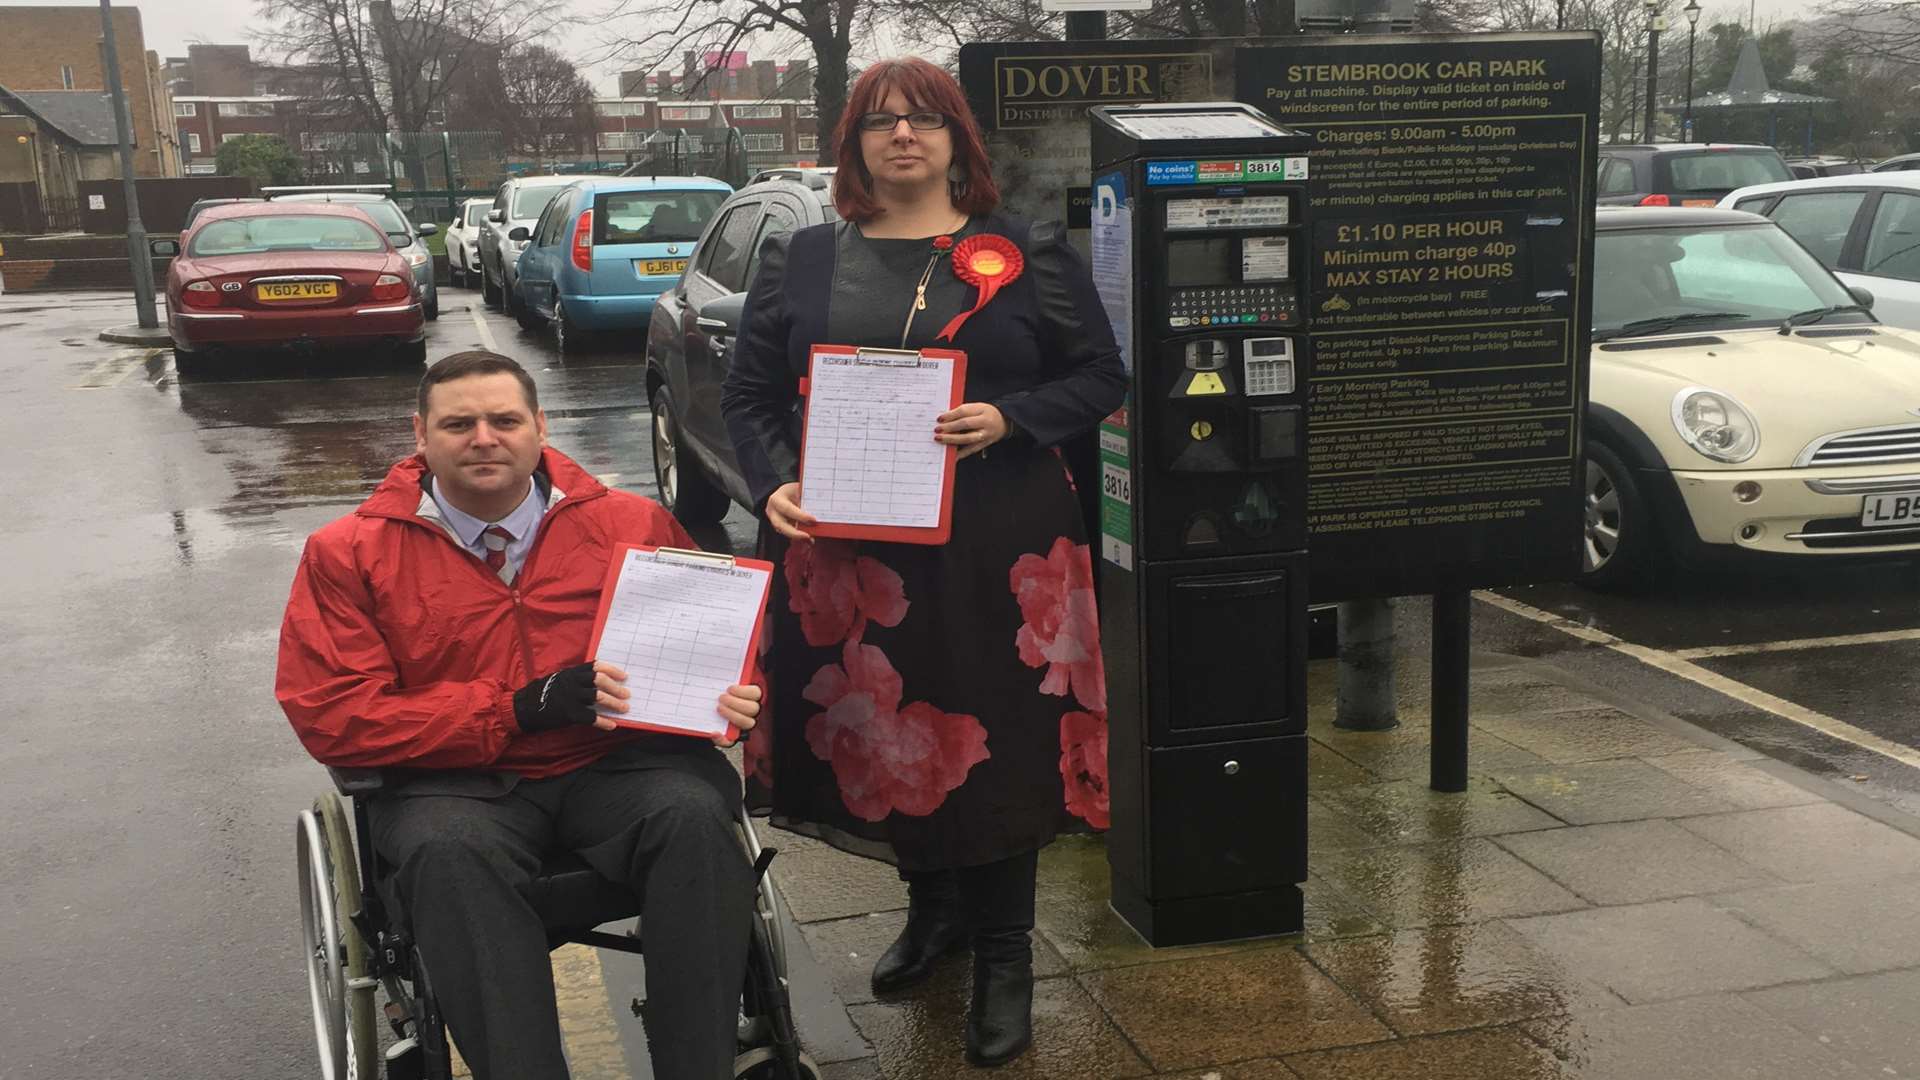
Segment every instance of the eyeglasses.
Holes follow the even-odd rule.
[[[871,112],[860,115],[858,122],[859,128],[864,131],[875,132],[890,132],[896,128],[900,120],[906,120],[913,130],[936,130],[946,126],[948,119],[946,115],[938,111],[924,110],[903,114],[895,114],[884,112]]]

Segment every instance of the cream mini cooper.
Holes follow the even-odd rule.
[[[1871,316],[1872,295],[1848,288],[1771,221],[1745,212],[1709,209],[1603,208],[1597,211],[1591,392],[1587,438],[1585,581],[1600,588],[1642,582],[1675,558],[1724,557],[1732,551],[1818,557],[1920,553],[1920,334],[1886,328]]]

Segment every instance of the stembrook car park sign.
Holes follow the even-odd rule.
[[[1599,46],[1596,35],[1571,34],[1316,38],[1238,50],[1234,59],[1238,99],[1314,136],[1310,188],[1313,368],[1309,396],[1309,526],[1315,600],[1412,594],[1570,578],[1577,576],[1583,507],[1581,421],[1586,401]]]

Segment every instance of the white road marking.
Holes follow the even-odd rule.
[[[467,309],[471,316],[481,338],[483,346],[489,351],[498,352],[499,350],[490,328],[485,321],[481,309],[469,304]]]
[[[1821,648],[1878,644],[1920,640],[1920,628],[1846,635],[1678,650],[1671,654],[1681,659],[1695,660]]]
[[[615,487],[623,474],[617,473],[604,473],[594,476],[597,480],[607,487]]]
[[[1630,643],[1602,631],[1487,591],[1475,591],[1475,598],[1508,612],[1612,650],[1722,694],[1744,704],[1915,768],[1920,768],[1920,752],[1845,722],[1713,672],[1674,653]]]

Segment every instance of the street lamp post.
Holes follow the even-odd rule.
[[[1647,82],[1644,125],[1646,142],[1651,143],[1655,141],[1655,130],[1657,94],[1658,39],[1664,24],[1660,0],[1646,0],[1645,5],[1648,16],[1648,43]]]
[[[1691,104],[1694,93],[1694,51],[1697,26],[1702,10],[1698,0],[1689,0],[1683,11],[1689,25],[1688,60],[1686,87],[1686,102],[1683,109],[1683,141],[1693,141],[1693,122],[1691,110]]]
[[[101,0],[102,47],[106,78],[115,111],[123,192],[127,213],[127,240],[134,287],[137,320],[140,328],[150,330],[159,328],[155,307],[155,286],[145,227],[140,214],[133,160],[133,140],[131,116],[127,103],[118,59],[111,0]]]

